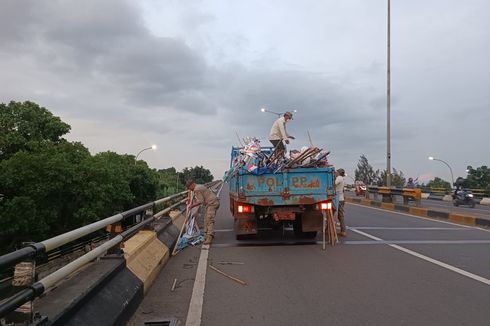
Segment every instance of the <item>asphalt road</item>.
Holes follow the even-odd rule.
[[[319,237],[313,241],[298,241],[290,230],[267,232],[252,241],[236,241],[232,229],[233,220],[228,208],[227,192],[224,188],[221,198],[221,206],[217,216],[215,241],[209,250],[202,250],[198,247],[187,248],[170,260],[151,288],[129,325],[142,325],[144,321],[154,321],[173,316],[185,322],[193,289],[200,287],[198,282],[194,283],[200,257],[208,255],[207,264],[212,264],[228,274],[247,282],[244,286],[208,268],[205,273],[200,319],[202,325],[436,325],[488,325],[490,315],[490,231],[477,228],[462,226],[346,203],[346,217],[349,228],[348,236],[335,246],[322,251]],[[175,278],[177,287],[171,291]]]
[[[437,210],[468,215],[490,219],[490,206],[481,205],[477,204],[473,209],[468,206],[461,206],[455,207],[451,202],[445,201],[422,199],[422,206],[432,209]]]
[[[481,218],[490,219],[490,206],[481,205],[477,204],[473,209],[468,206],[461,206],[455,207],[452,202],[439,200],[427,199],[422,199],[421,203],[421,207],[445,212],[468,215]],[[353,192],[346,192],[346,195],[353,198],[362,198],[360,197],[356,197]]]

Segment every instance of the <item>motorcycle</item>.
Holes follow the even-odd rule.
[[[367,188],[365,184],[361,181],[356,181],[355,184],[355,192],[356,196],[365,196],[365,193]]]
[[[466,189],[462,189],[453,194],[453,205],[457,207],[457,206],[462,205],[467,205],[474,209],[475,205],[474,196],[471,191],[472,190]]]

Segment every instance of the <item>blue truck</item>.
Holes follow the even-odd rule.
[[[232,147],[230,167],[225,179],[229,187],[230,205],[230,210],[234,218],[234,227],[237,240],[242,240],[258,233],[261,228],[271,228],[276,229],[282,226],[292,226],[296,236],[302,238],[315,238],[318,231],[322,231],[322,210],[331,207],[335,192],[334,182],[335,178],[335,168],[331,166],[323,167],[302,167],[286,168],[279,171],[271,170],[262,171],[256,175],[244,167],[230,169],[240,152],[241,147]],[[263,154],[270,155],[272,148],[266,147],[260,149]]]

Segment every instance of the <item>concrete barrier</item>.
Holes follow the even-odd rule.
[[[445,201],[452,201],[453,199],[452,200],[452,195],[445,195],[442,200]]]
[[[124,243],[124,256],[126,260],[126,264],[130,271],[142,281],[144,285],[145,294],[164,265],[168,260],[170,255],[169,251],[170,249],[159,240],[155,232],[143,230],[139,232]]]
[[[467,216],[459,214],[451,214],[453,213],[449,214],[449,221],[453,222],[467,225],[474,226],[476,225],[476,218],[471,216]]]
[[[490,198],[482,198],[480,202],[480,205],[485,205],[490,206]]]

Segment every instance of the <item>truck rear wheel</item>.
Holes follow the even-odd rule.
[[[293,222],[293,229],[296,237],[306,239],[312,239],[316,237],[317,235],[317,231],[307,232],[303,232],[302,227],[302,216],[298,214],[297,214],[296,218]]]

